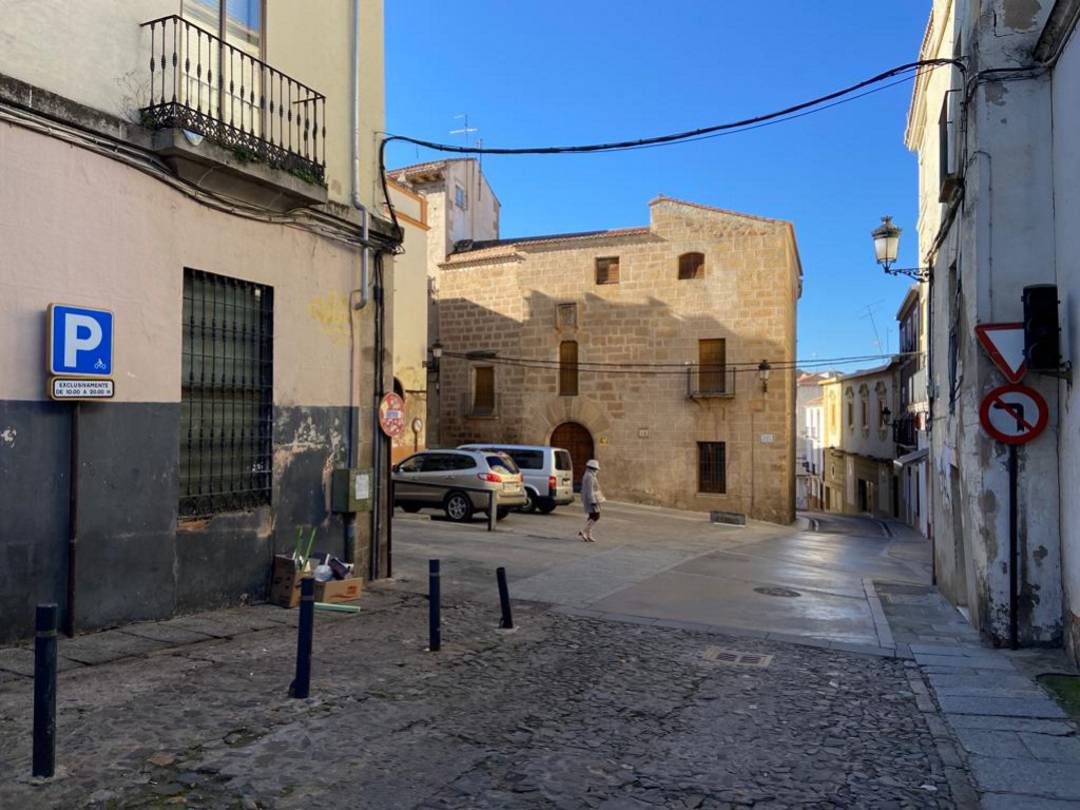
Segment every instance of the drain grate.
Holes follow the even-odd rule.
[[[752,589],[756,592],[765,595],[778,597],[793,598],[802,596],[799,592],[787,588],[786,587],[760,587]]]
[[[763,654],[743,652],[711,646],[703,650],[703,658],[708,661],[721,664],[759,668],[768,667],[772,660],[773,656]]]

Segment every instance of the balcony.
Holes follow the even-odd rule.
[[[895,443],[903,447],[909,447],[913,448],[917,446],[917,433],[916,414],[912,413],[906,413],[893,420],[893,438]]]
[[[735,394],[736,386],[736,369],[722,366],[691,366],[686,369],[687,399],[733,398]]]
[[[279,204],[288,207],[326,202],[326,96],[178,15],[171,15],[141,24],[150,37],[149,80],[149,104],[140,109],[142,125],[155,131],[154,147],[183,178],[205,180],[207,167],[228,169],[233,181],[268,188],[270,201],[285,196]]]

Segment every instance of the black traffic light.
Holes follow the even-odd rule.
[[[1031,371],[1058,371],[1060,366],[1058,304],[1057,285],[1049,284],[1027,285],[1023,290],[1024,346],[1024,355],[1027,369]]]

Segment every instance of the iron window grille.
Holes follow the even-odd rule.
[[[195,517],[249,509],[271,503],[273,403],[273,291],[270,287],[191,269],[184,268],[180,450],[180,517]]]
[[[698,472],[699,476],[698,491],[704,493],[726,494],[726,442],[698,442]]]

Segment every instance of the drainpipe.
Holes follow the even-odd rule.
[[[352,311],[362,311],[369,303],[370,289],[369,258],[369,212],[362,202],[360,191],[360,140],[361,128],[360,105],[360,51],[361,19],[360,0],[353,0],[352,57],[351,61],[352,83],[351,101],[352,115],[350,138],[351,160],[351,204],[361,214],[361,234],[360,271],[359,286],[349,298]],[[359,459],[358,445],[360,432],[359,409],[354,397],[356,360],[355,343],[351,338],[349,359],[350,367],[348,442],[348,465],[351,469],[356,467]],[[346,548],[350,553],[350,560],[355,563],[355,516],[350,515],[345,522]],[[373,468],[373,494],[375,498],[375,507],[372,512],[373,536],[377,538],[378,486],[377,472]],[[350,312],[350,333],[353,325],[353,312]]]

